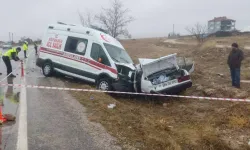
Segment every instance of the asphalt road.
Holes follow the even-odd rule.
[[[9,87],[1,87],[0,92],[4,97],[3,113],[7,113],[15,115],[17,118],[16,122],[5,123],[1,128],[0,134],[2,134],[1,143],[1,148],[9,150],[19,149],[26,150],[24,149],[37,150],[78,150],[121,149],[116,143],[114,138],[110,136],[100,124],[93,123],[88,121],[85,108],[67,92],[63,91],[40,89],[24,89]],[[21,80],[20,73],[21,72],[19,66],[20,62],[12,62],[14,73],[18,77],[12,80],[4,79],[6,75],[6,71],[4,63],[0,61],[0,68],[3,74],[0,78],[1,83],[7,83],[37,85],[52,86],[65,87],[63,79],[60,80],[56,78],[45,78],[42,74],[40,68],[36,67],[35,63],[36,57],[33,50],[32,46],[29,50],[29,57],[24,61],[25,71],[25,78]],[[19,55],[22,60],[23,56],[22,51]],[[16,97],[16,101],[12,99]],[[7,95],[13,95],[11,97]]]

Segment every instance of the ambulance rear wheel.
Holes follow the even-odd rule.
[[[112,90],[111,81],[107,78],[103,78],[101,79],[97,82],[97,86],[96,84],[98,90],[105,91],[111,91]]]
[[[53,63],[47,62],[43,65],[42,69],[44,76],[48,77],[52,75],[53,69],[52,64]]]

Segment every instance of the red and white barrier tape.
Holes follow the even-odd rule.
[[[59,90],[68,91],[77,91],[88,92],[105,93],[123,94],[132,95],[136,95],[153,96],[165,97],[180,98],[194,99],[207,100],[213,100],[226,101],[243,102],[250,102],[250,99],[246,99],[228,98],[223,98],[209,97],[191,96],[173,95],[156,94],[140,93],[127,92],[111,91],[102,91],[98,90],[84,89],[71,88],[57,87],[41,86],[31,85],[13,84],[0,84],[0,86],[9,86],[22,88],[23,87],[28,88],[45,89]]]
[[[2,79],[1,79],[0,83],[4,81],[14,72],[18,69],[21,69],[22,71],[22,66],[20,62],[20,65],[19,65],[10,73]]]

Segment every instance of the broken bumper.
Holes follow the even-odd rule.
[[[163,90],[157,91],[151,90],[150,93],[155,94],[161,93],[162,94],[176,94],[181,92],[187,89],[188,88],[192,87],[192,81],[190,81],[180,84],[177,85],[173,87],[167,88]]]
[[[114,90],[122,92],[134,92],[133,83],[132,82],[124,81],[115,81],[117,82],[113,82],[112,86],[114,89]]]

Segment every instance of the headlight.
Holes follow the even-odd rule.
[[[165,76],[163,75],[159,75],[161,76],[157,79],[161,82],[164,82],[165,80]]]
[[[130,79],[132,77],[132,73],[134,72],[130,71],[129,71],[128,75]]]
[[[152,84],[155,85],[156,85],[158,81],[156,77],[154,80],[153,78]]]

